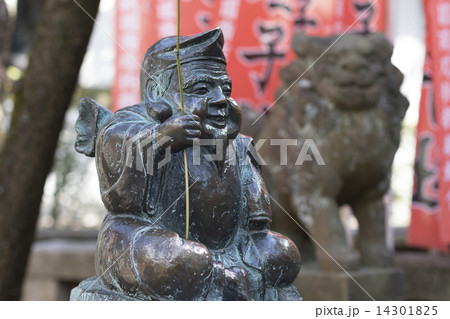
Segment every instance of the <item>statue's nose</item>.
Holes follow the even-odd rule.
[[[210,104],[218,108],[224,108],[227,106],[227,102],[226,97],[221,88],[219,87],[217,87],[213,90],[212,95],[212,96],[210,100]]]
[[[362,72],[367,70],[367,66],[365,61],[359,57],[355,55],[351,54],[345,59],[341,62],[340,66],[342,70],[349,72]]]

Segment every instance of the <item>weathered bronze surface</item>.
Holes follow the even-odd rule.
[[[164,38],[150,47],[143,60],[140,82],[142,103],[122,109],[113,114],[87,98],[81,100],[77,130],[79,134],[75,149],[89,156],[95,156],[102,199],[108,211],[98,237],[96,260],[96,277],[84,281],[72,291],[71,300],[301,300],[298,292],[292,284],[300,269],[300,256],[294,243],[283,235],[270,231],[271,214],[269,198],[257,164],[247,148],[252,142],[251,138],[239,134],[241,119],[241,109],[231,97],[231,81],[227,73],[225,57],[222,52],[223,36],[219,28],[201,34],[182,38],[180,48],[187,115],[180,115],[178,82],[175,66],[175,37]],[[182,150],[186,150],[188,160],[190,193],[190,224],[189,239],[185,240],[185,200],[184,171]],[[207,139],[220,140],[224,146],[201,147],[196,155],[193,142]],[[231,149],[235,155],[235,162],[229,157],[210,159],[211,155]],[[168,154],[171,160],[162,163]]]
[[[346,270],[355,269],[361,264],[376,266],[390,265],[394,248],[386,246],[386,215],[383,197],[389,188],[391,167],[400,139],[401,122],[409,104],[399,91],[404,76],[391,64],[392,46],[383,34],[371,34],[367,35],[349,34],[343,36],[336,42],[337,36],[326,38],[315,38],[299,33],[294,38],[292,46],[298,57],[281,72],[282,82],[278,96],[295,83],[282,97],[268,118],[258,138],[275,139],[285,138],[296,139],[300,147],[309,139],[313,141],[326,165],[321,165],[310,149],[308,156],[299,159],[299,147],[288,147],[287,165],[280,165],[280,155],[266,142],[260,150],[260,155],[269,164],[263,168],[269,173],[264,177],[278,202],[305,228],[321,247],[315,246],[315,254],[321,268],[325,270],[340,270],[339,266],[332,260],[331,256]],[[339,215],[339,207],[349,203],[359,223],[358,250],[349,245]],[[301,231],[283,212],[276,216],[285,219],[285,223],[278,223],[278,228],[289,234]]]

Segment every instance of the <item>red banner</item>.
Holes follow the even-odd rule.
[[[384,29],[385,5],[386,0],[370,1],[326,0],[181,0],[181,31],[183,35],[195,34],[218,26],[222,28],[225,38],[224,50],[228,61],[228,70],[233,81],[233,97],[242,105],[248,105],[257,110],[261,110],[272,105],[275,99],[275,92],[280,84],[279,75],[280,69],[290,63],[294,57],[290,45],[294,31],[300,30],[314,36],[325,36],[345,31],[350,27],[352,32],[380,31]],[[116,63],[117,68],[113,92],[113,105],[114,109],[134,104],[139,102],[138,82],[139,64],[145,51],[152,43],[163,37],[176,34],[176,24],[177,0],[117,0],[116,9],[116,38],[123,48],[117,46]]]
[[[258,110],[271,106],[274,100],[274,93],[280,83],[278,75],[280,69],[288,64],[295,57],[290,48],[290,44],[293,34],[293,25],[295,17],[293,7],[294,1],[250,1],[238,0],[240,4],[240,10],[241,22],[236,24],[236,34],[227,51],[228,70],[233,81],[233,97],[242,105],[246,105]],[[224,3],[232,0],[220,1]]]
[[[345,0],[336,0],[336,11],[335,33],[342,33],[348,30],[356,31],[362,33],[366,33],[376,31],[385,31],[386,19],[387,11],[386,0],[379,0],[377,1],[373,0],[369,1],[365,0],[355,0],[351,1]]]
[[[438,190],[439,168],[439,152],[438,145],[439,127],[437,122],[432,75],[432,64],[429,50],[427,50],[424,71],[424,75],[419,116],[419,121],[417,127],[417,136],[416,157],[414,167],[415,174],[414,183],[413,198],[411,210],[411,222],[408,233],[408,243],[413,246],[428,248],[441,248],[440,238],[438,229],[439,213],[439,195]],[[429,37],[427,37],[427,43],[429,43]]]
[[[427,0],[426,5],[428,30],[430,35],[431,51],[431,56],[433,64],[433,74],[437,115],[440,123],[439,146],[441,159],[440,163],[439,186],[440,218],[439,226],[441,242],[445,245],[450,245],[450,233],[448,229],[450,226],[450,17],[450,0]]]
[[[146,0],[116,0],[115,25],[115,34],[116,48],[115,65],[116,67],[115,78],[112,91],[113,101],[113,110],[126,106],[137,104],[139,101],[139,79],[141,60],[147,48],[145,41],[145,33],[143,32],[147,27],[148,21],[153,19],[153,9],[150,2]]]
[[[415,246],[430,248],[436,248],[449,252],[450,242],[450,234],[448,230],[450,226],[450,17],[450,0],[424,0],[424,6],[426,10],[427,32],[427,43],[428,53],[425,68],[425,80],[432,79],[432,81],[424,81],[418,130],[418,146],[416,166],[415,189],[412,210],[411,222],[408,235],[408,243]]]

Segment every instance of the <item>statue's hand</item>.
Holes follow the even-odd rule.
[[[185,115],[176,115],[170,118],[166,121],[160,125],[159,133],[161,133],[165,136],[170,137],[170,144],[172,152],[177,152],[189,147],[193,145],[193,140],[200,138],[201,134],[201,128],[200,119],[197,115],[191,114],[187,114]]]

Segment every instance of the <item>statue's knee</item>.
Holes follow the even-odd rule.
[[[136,266],[136,271],[145,291],[150,295],[159,300],[200,300],[205,298],[208,289],[213,265],[210,253],[204,245],[196,242],[181,239],[177,234],[173,233],[163,232],[164,233],[145,234],[142,239],[135,242],[134,248],[133,261]]]
[[[179,300],[202,300],[205,296],[209,285],[212,268],[212,260],[208,249],[200,243],[182,239],[177,233],[157,228],[152,228],[141,221],[133,218],[123,218],[115,217],[106,219],[99,236],[99,243],[96,256],[97,274],[102,277],[103,284],[110,289],[118,289],[128,294],[148,296],[155,299],[162,300],[174,299]]]
[[[266,283],[266,285],[273,286],[282,286],[290,284],[294,281],[300,271],[301,263],[300,253],[294,243],[288,238],[276,232],[269,231],[252,234],[252,237],[258,249],[260,255],[262,268]]]

